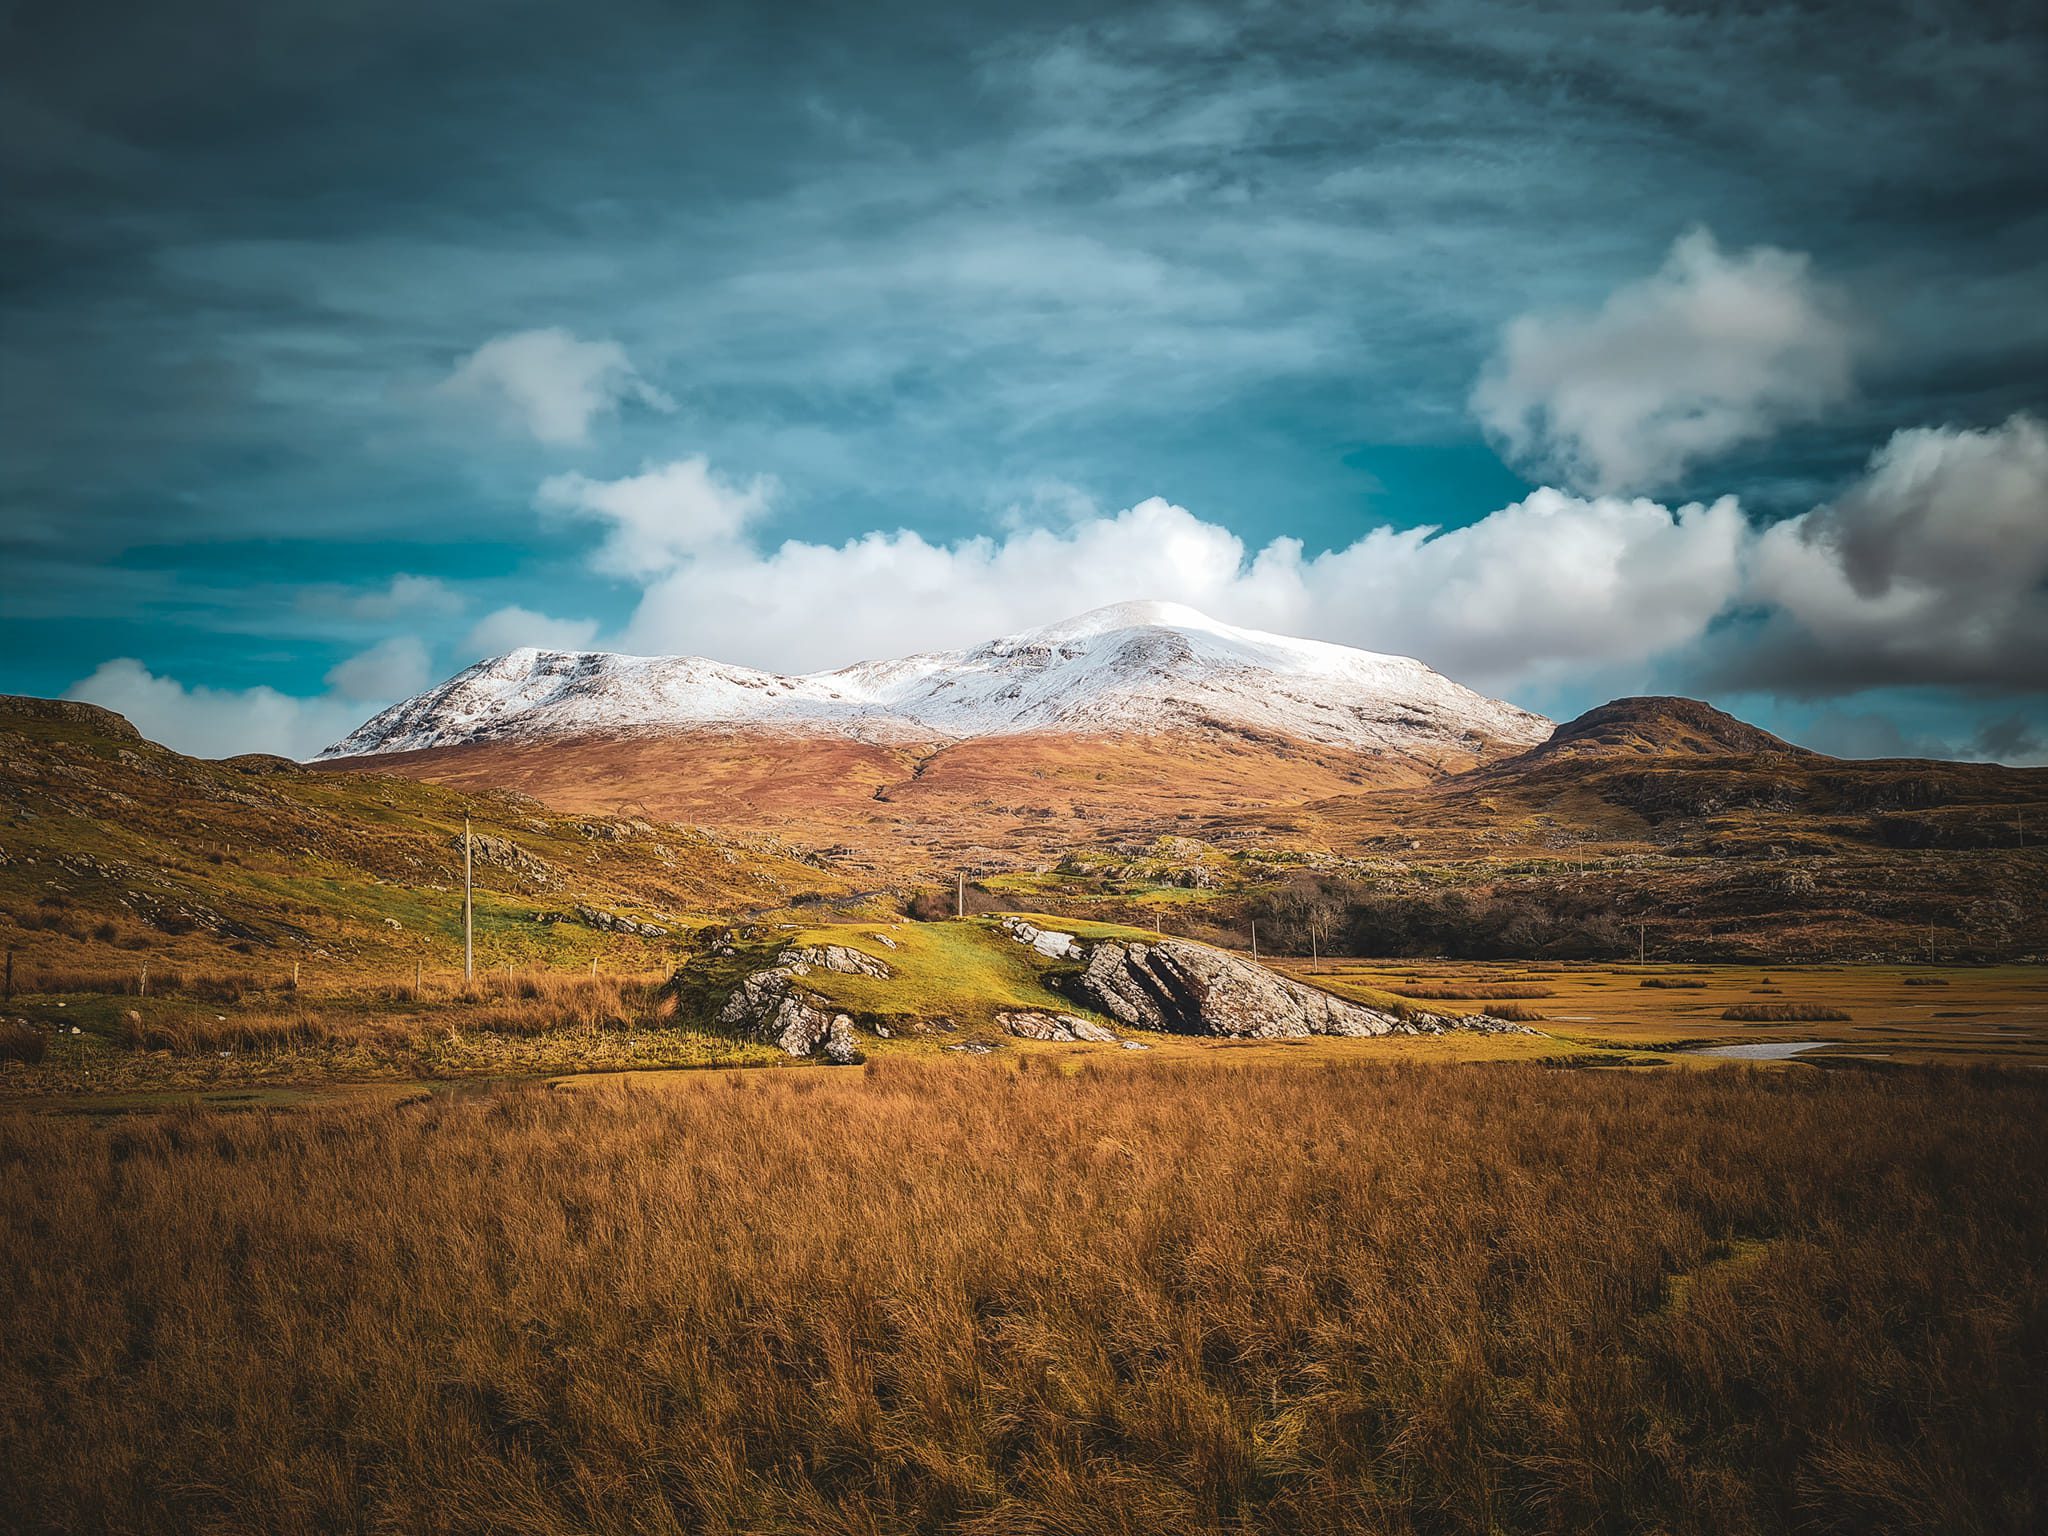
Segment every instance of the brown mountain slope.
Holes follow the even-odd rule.
[[[1296,806],[1366,788],[1425,784],[1437,767],[1408,760],[1392,761],[1251,731],[1220,727],[1171,734],[1083,735],[1066,732],[1021,733],[942,744],[877,744],[836,734],[724,729],[476,744],[321,762],[320,772],[397,774],[466,789],[514,788],[563,811],[646,815],[683,823],[774,833],[835,850],[859,864],[903,876],[939,876],[962,867],[1012,868],[1052,859],[1071,846],[1181,832],[1216,816],[1242,816],[1279,834]],[[1476,756],[1460,753],[1446,768],[1468,768]]]

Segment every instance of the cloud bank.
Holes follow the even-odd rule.
[[[1156,496],[1120,512],[938,544],[911,530],[875,531],[837,545],[792,540],[763,553],[730,536],[709,547],[642,537],[636,549],[666,553],[639,566],[647,583],[621,642],[627,650],[709,654],[782,670],[821,670],[865,657],[968,644],[1139,595],[1180,601],[1240,624],[1417,656],[1479,686],[1506,688],[1554,676],[1565,669],[1653,655],[1695,638],[1738,590],[1745,523],[1733,500],[1669,509],[1650,501],[1581,497],[1546,489],[1457,530],[1375,528],[1346,548],[1311,556],[1291,537],[1253,549],[1230,529]],[[666,476],[652,473],[619,483],[631,498]],[[609,570],[621,565],[609,541],[595,556]]]
[[[842,542],[755,542],[779,495],[772,477],[734,478],[697,454],[612,480],[564,474],[542,484],[538,506],[599,530],[587,562],[636,592],[631,618],[607,643],[631,652],[690,653],[797,673],[925,649],[960,647],[1137,596],[1182,601],[1232,623],[1417,657],[1470,685],[1511,696],[1599,677],[1614,689],[1749,690],[1784,698],[1835,698],[1937,684],[2009,701],[2048,690],[2048,425],[2022,414],[1990,429],[1918,428],[1896,433],[1834,501],[1760,529],[1731,497],[1673,506],[1651,499],[1542,488],[1463,527],[1373,528],[1349,544],[1315,553],[1291,536],[1252,545],[1226,525],[1156,496],[1109,515],[1072,493],[1008,512],[1002,532],[939,542],[911,529],[874,530]],[[400,634],[332,667],[320,697],[186,687],[127,658],[106,663],[69,692],[128,714],[150,735],[203,754],[259,749],[306,756],[346,733],[376,706],[426,686],[434,669],[426,644]],[[461,662],[527,644],[576,650],[600,641],[600,624],[512,605],[490,612],[469,629]],[[1882,715],[1837,708],[1813,717],[1816,743],[1844,748],[1940,751],[1936,738],[1888,729]],[[2029,714],[1985,715],[1948,749],[2021,761],[2042,751]],[[373,611],[454,611],[445,590],[405,577],[355,600]]]
[[[66,690],[63,697],[93,703],[125,715],[144,735],[189,755],[211,758],[260,751],[305,760],[342,737],[374,711],[424,688],[432,679],[430,649],[415,635],[395,635],[337,664],[326,673],[327,692],[310,697],[294,696],[264,685],[241,690],[191,686],[154,672],[132,656],[108,660]]]
[[[1708,230],[1682,235],[1657,274],[1615,290],[1596,312],[1521,316],[1508,324],[1471,397],[1471,407],[1505,459],[1589,492],[1652,490],[1669,484],[1702,458],[1767,437],[1783,425],[1813,419],[1849,394],[1854,337],[1837,296],[1812,276],[1806,256],[1765,246],[1739,254],[1724,254]]]
[[[294,697],[265,686],[242,690],[187,686],[172,678],[158,675],[134,658],[118,658],[101,664],[95,671],[66,690],[64,697],[93,703],[125,715],[145,736],[192,756],[215,757],[265,751],[297,759],[309,758],[359,724],[367,712],[363,703],[329,694],[310,698]]]

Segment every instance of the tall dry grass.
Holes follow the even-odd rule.
[[[1504,1069],[1138,1067],[1081,1073],[893,1061],[856,1072],[762,1072],[284,1112],[0,1118],[1,1525],[20,1531],[1020,1532],[2034,1531],[2048,1515],[2047,1083],[2017,1076],[1712,1073],[1657,1077]]]

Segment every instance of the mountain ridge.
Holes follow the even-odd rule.
[[[1549,734],[1550,721],[1447,679],[1419,661],[1225,625],[1181,604],[1122,603],[962,649],[858,662],[832,671],[785,675],[696,657],[647,657],[523,648],[481,661],[438,686],[381,712],[319,755],[325,761],[502,740],[724,727],[838,733],[876,742],[953,741],[1048,731],[1080,734],[1161,732],[1219,723],[1359,752],[1435,758],[1533,746]]]

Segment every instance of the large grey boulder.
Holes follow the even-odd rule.
[[[1283,977],[1262,966],[1210,947],[1182,940],[1168,939],[1152,943],[1105,941],[1094,945],[1072,991],[1080,1000],[1128,1027],[1165,1032],[1247,1038],[1279,1038],[1321,1035],[1360,1037],[1470,1029],[1485,1033],[1524,1032],[1520,1026],[1482,1016],[1473,1020],[1423,1013],[1394,1014],[1360,1005]]]

